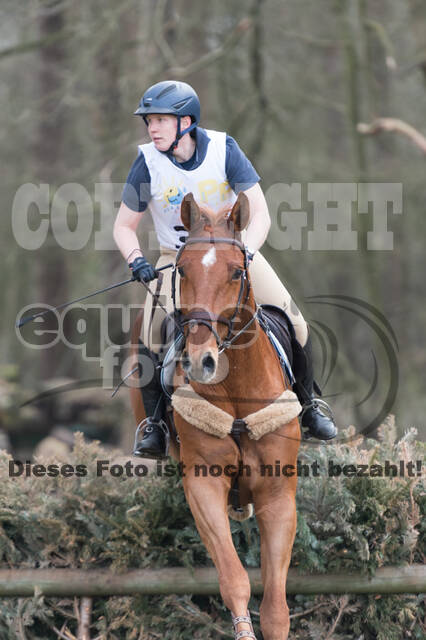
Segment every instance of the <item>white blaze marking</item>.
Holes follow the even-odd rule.
[[[207,253],[203,256],[202,261],[203,266],[207,267],[208,268],[214,264],[215,264],[216,260],[216,251],[214,246],[212,246]]]

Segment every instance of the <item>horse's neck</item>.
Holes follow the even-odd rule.
[[[235,344],[238,348],[232,350],[232,354],[237,358],[242,358],[245,362],[256,361],[264,351],[265,347],[265,337],[267,342],[268,340],[257,319],[254,320],[253,324],[249,324],[252,319],[257,313],[257,306],[255,301],[252,287],[250,287],[248,298],[244,304],[244,309],[238,314],[241,319],[241,327],[247,326],[248,333],[253,336],[248,345],[244,346],[247,341],[247,335],[245,331],[235,340]]]
[[[225,352],[228,359],[230,374],[224,383],[228,390],[241,389],[247,384],[247,391],[251,390],[257,386],[261,386],[276,390],[281,393],[283,389],[283,379],[282,370],[269,339],[257,320],[247,329],[252,332],[249,344],[245,344],[247,337],[244,333],[237,339],[232,347]],[[256,305],[251,291],[246,307],[247,312],[242,314],[242,324],[247,323],[256,311]]]
[[[256,319],[256,333],[251,344],[232,347],[224,353],[228,359],[229,373],[222,383],[222,391],[216,388],[216,396],[220,396],[223,391],[223,398],[228,398],[228,406],[221,407],[228,412],[234,412],[236,417],[242,417],[255,412],[272,403],[287,387],[281,368],[273,348],[268,338]],[[234,409],[230,409],[229,404]]]
[[[227,351],[230,362],[235,365],[242,363],[247,367],[253,363],[259,372],[268,367],[268,363],[264,359],[265,354],[269,351],[269,340],[256,319],[249,329],[250,333],[249,344],[245,344],[247,337],[244,333],[236,340],[231,349]]]

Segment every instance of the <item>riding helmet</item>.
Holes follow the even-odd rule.
[[[177,140],[185,134],[195,128],[198,124],[200,120],[200,102],[197,94],[193,88],[187,83],[178,81],[163,81],[155,84],[146,90],[142,97],[138,108],[133,114],[142,116],[147,124],[146,115],[159,113],[175,115],[178,119],[178,135]],[[183,116],[190,116],[192,121],[191,126],[180,132],[180,118]]]

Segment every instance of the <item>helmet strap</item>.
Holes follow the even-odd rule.
[[[177,127],[176,138],[167,151],[167,153],[172,153],[173,151],[177,146],[181,137],[182,137],[181,128],[181,117],[182,116],[178,115],[176,116],[177,120]]]
[[[162,153],[171,154],[177,146],[180,140],[185,134],[190,132],[196,128],[197,124],[198,123],[194,122],[188,127],[181,132],[181,115],[176,115],[177,121],[177,127],[176,136],[174,142],[170,146],[168,150]],[[142,116],[144,120],[146,125],[148,126],[148,121],[145,115]],[[174,115],[173,113],[169,115]]]
[[[181,130],[181,116],[177,114],[177,129],[175,141],[172,144],[166,153],[172,153],[173,151],[177,146],[179,142],[182,137],[196,128],[197,124],[196,122],[192,122],[191,125],[182,131]]]

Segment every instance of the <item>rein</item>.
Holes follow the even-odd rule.
[[[175,319],[179,317],[178,311],[176,305],[176,275],[179,265],[179,261],[184,250],[188,245],[201,243],[212,244],[226,244],[238,247],[244,255],[244,268],[240,277],[240,287],[237,302],[231,318],[227,318],[223,316],[214,314],[201,310],[194,310],[181,317],[177,322],[180,326],[182,333],[184,333],[184,328],[187,324],[190,329],[199,325],[203,325],[207,327],[214,336],[220,353],[229,348],[237,339],[241,335],[248,329],[258,316],[258,308],[243,328],[233,335],[234,331],[234,323],[240,309],[241,305],[245,305],[248,299],[251,287],[248,277],[248,260],[246,248],[240,240],[232,238],[216,238],[212,237],[208,238],[203,237],[199,238],[196,237],[187,239],[184,245],[181,246],[177,254],[172,276],[172,298]],[[222,341],[213,325],[213,321],[228,326],[228,333]],[[243,295],[246,287],[246,293],[243,301]]]

